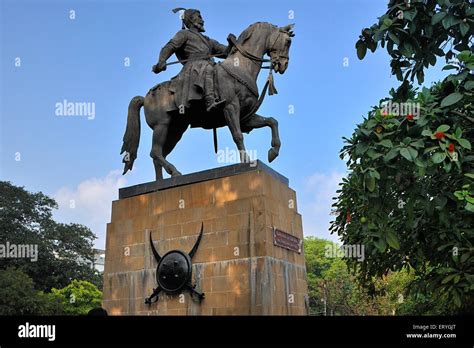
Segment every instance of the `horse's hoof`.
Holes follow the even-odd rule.
[[[280,154],[277,151],[272,148],[270,150],[269,148],[268,155],[268,160],[270,163]]]
[[[177,177],[183,175],[178,171],[174,172],[172,175],[171,173],[171,177]]]

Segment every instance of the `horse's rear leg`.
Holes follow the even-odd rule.
[[[257,114],[254,114],[245,125],[245,129],[246,128],[250,130],[257,128],[270,127],[272,134],[271,147],[268,152],[268,161],[271,162],[279,155],[279,150],[281,146],[279,135],[278,124],[277,120],[272,117],[264,117]]]
[[[163,178],[161,168],[162,166],[166,171],[169,174],[173,177],[181,174],[174,166],[165,159],[163,152],[163,148],[166,141],[168,130],[169,124],[157,124],[153,129],[152,148],[150,154],[154,161],[155,168],[156,174],[156,180],[160,180]]]
[[[158,181],[163,179],[162,166],[158,160],[153,159],[153,161],[155,169],[156,180]]]
[[[172,122],[170,127],[168,128],[168,132],[165,143],[164,142],[163,149],[163,157],[166,158],[168,154],[172,152],[178,142],[181,140],[182,136],[188,127],[190,123],[182,122]]]

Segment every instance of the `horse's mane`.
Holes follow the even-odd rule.
[[[238,45],[242,45],[245,41],[249,39],[255,30],[261,27],[272,28],[277,28],[277,26],[267,22],[257,22],[248,26],[239,36],[237,40]],[[237,49],[233,47],[230,53],[233,54]]]

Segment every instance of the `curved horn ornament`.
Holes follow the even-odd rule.
[[[197,240],[195,244],[189,253],[189,255],[192,259],[199,246],[200,242],[202,238],[203,232],[203,221],[201,225],[201,230]]]
[[[161,257],[157,251],[153,243],[152,238],[152,233],[150,230],[149,238],[152,251],[156,261],[159,263],[161,259]]]

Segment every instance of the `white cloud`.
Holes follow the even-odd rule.
[[[313,235],[322,238],[338,241],[338,235],[331,235],[329,231],[330,221],[334,220],[334,216],[330,215],[334,200],[331,198],[337,196],[336,191],[340,186],[338,185],[346,174],[341,172],[333,171],[330,173],[321,173],[317,172],[308,178],[305,183],[305,201],[300,204],[300,211],[302,215],[303,223],[303,227],[305,235]]]
[[[55,212],[54,217],[59,221],[66,223],[80,223],[90,228],[98,238],[94,243],[97,248],[105,248],[106,223],[110,222],[111,214],[112,201],[118,199],[118,189],[125,186],[127,181],[121,174],[121,170],[115,170],[108,173],[108,175],[102,178],[91,178],[79,183],[76,188],[64,187],[60,188],[53,196],[58,203],[59,209]]]

